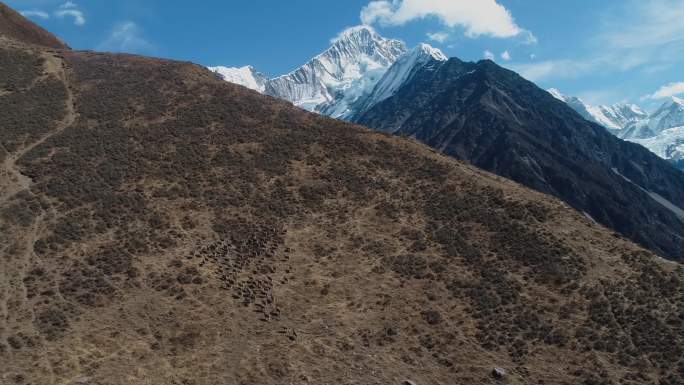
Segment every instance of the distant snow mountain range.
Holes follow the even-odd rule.
[[[353,121],[377,104],[393,96],[401,87],[410,82],[414,74],[425,68],[446,62],[448,58],[439,50],[427,44],[421,44],[409,50],[403,41],[381,37],[373,28],[366,26],[356,26],[348,29],[339,35],[329,48],[292,72],[271,79],[251,66],[239,67],[208,67],[228,82],[239,84],[265,94],[286,100],[304,109],[336,118]],[[684,100],[674,97],[651,115],[635,104],[620,103],[610,106],[593,106],[576,97],[567,96],[555,89],[549,89],[549,93],[566,103],[586,119],[604,126],[608,131],[620,138],[641,144],[661,157],[670,160],[684,169]]]
[[[559,90],[552,88],[547,91],[558,99],[566,103],[586,119],[602,125],[617,135],[623,129],[631,123],[648,118],[648,114],[637,105],[625,103],[620,103],[610,106],[601,105],[599,106],[593,106],[585,103],[581,98],[563,95]]]
[[[604,126],[612,133],[622,139],[641,144],[660,157],[670,160],[680,168],[684,169],[684,100],[676,97],[672,97],[653,113],[649,114],[638,106],[633,104],[621,103],[610,106],[601,105],[596,107],[586,103],[579,98],[564,95],[556,89],[548,89],[550,94],[567,104],[586,119]]]
[[[304,109],[337,118],[347,119],[363,109],[389,97],[419,69],[433,60],[446,62],[447,58],[441,51],[426,44],[422,44],[410,51],[402,41],[384,38],[369,26],[358,26],[347,29],[333,42],[332,46],[297,69],[287,74],[270,79],[250,66],[240,68],[224,67],[208,67],[227,81],[245,86],[265,94],[287,100]]]

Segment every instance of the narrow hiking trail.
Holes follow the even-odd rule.
[[[3,267],[0,271],[0,337],[6,332],[12,318],[19,317],[35,317],[32,313],[22,311],[22,305],[28,302],[27,288],[23,281],[31,262],[35,258],[34,245],[39,238],[44,226],[44,220],[47,215],[47,211],[41,208],[39,213],[32,218],[30,225],[23,227],[3,223],[4,227],[21,236],[13,238],[21,241],[5,245],[0,251],[4,250],[2,263]],[[32,180],[22,173],[18,163],[25,155],[51,138],[61,133],[76,122],[77,115],[75,111],[73,94],[69,86],[67,70],[63,60],[51,53],[44,53],[44,73],[33,82],[33,87],[43,79],[51,77],[58,79],[64,84],[66,94],[64,115],[61,120],[57,121],[51,130],[33,142],[27,143],[13,152],[8,151],[4,144],[0,142],[0,151],[4,151],[6,155],[4,160],[0,164],[0,210],[9,208],[17,194],[26,193],[33,195],[31,191]],[[4,236],[0,235],[0,243],[5,241]]]
[[[51,55],[45,55],[45,73],[43,77],[53,76],[62,81],[65,87],[67,98],[65,102],[66,109],[64,118],[56,124],[55,128],[36,141],[27,145],[12,154],[2,144],[2,149],[8,154],[2,165],[2,173],[7,176],[3,185],[2,197],[0,195],[0,205],[4,205],[8,200],[19,192],[26,190],[30,190],[31,179],[21,173],[17,166],[17,161],[26,154],[52,137],[59,134],[75,122],[76,116],[72,91],[70,89],[65,67],[63,61],[58,57]]]

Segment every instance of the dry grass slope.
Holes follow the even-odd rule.
[[[42,28],[27,20],[17,12],[0,1],[0,38],[3,37],[14,39],[28,44],[32,44],[46,47],[62,49],[68,48],[64,43],[52,34]]]
[[[593,223],[556,200],[435,153],[412,141],[388,136],[300,111],[285,103],[215,79],[208,71],[190,64],[131,56],[73,52],[45,53],[24,45],[2,45],[0,59],[22,62],[0,78],[8,92],[0,96],[0,138],[5,159],[24,153],[15,163],[5,161],[0,189],[15,192],[0,202],[0,384],[194,385],[217,384],[400,384],[409,379],[418,384],[681,384],[684,378],[684,269],[663,261]],[[496,365],[509,371],[503,380],[494,379],[490,373]],[[15,171],[29,181],[22,190],[19,177],[8,177]],[[47,64],[64,62],[63,73]]]

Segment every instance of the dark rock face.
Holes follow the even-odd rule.
[[[446,154],[456,157],[540,191],[560,198],[576,209],[586,213],[598,222],[643,245],[671,259],[684,259],[684,219],[672,209],[654,200],[649,192],[658,194],[679,208],[684,208],[684,173],[640,146],[615,138],[598,125],[587,121],[566,105],[532,83],[490,61],[466,63],[455,58],[441,65],[428,66],[393,96],[352,118],[355,122],[386,132],[414,137]]]
[[[683,171],[684,171],[684,160],[678,160],[673,162],[674,166]]]

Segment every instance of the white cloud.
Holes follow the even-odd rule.
[[[430,40],[435,41],[440,43],[444,43],[448,38],[450,36],[446,33],[442,32],[438,32],[436,33],[428,33],[427,36]]]
[[[603,30],[594,41],[595,47],[606,49],[620,69],[625,70],[637,68],[648,74],[672,68],[680,64],[684,55],[684,25],[681,21],[684,17],[684,2],[680,0],[651,0],[647,1],[631,0],[626,2],[625,7],[622,12],[609,18],[605,23]]]
[[[486,49],[483,53],[483,58],[489,60],[495,60],[495,56],[491,51],[487,50]]]
[[[81,26],[85,24],[85,18],[83,14],[80,10],[70,9],[63,9],[55,12],[55,16],[61,18],[67,17],[68,16],[73,17],[74,21],[74,25]]]
[[[77,4],[71,1],[67,1],[61,5],[58,10],[54,12],[54,15],[59,18],[72,17],[75,25],[80,26],[85,25],[86,21],[84,14],[80,9],[79,11]]]
[[[647,59],[643,57],[636,55],[621,54],[617,52],[606,52],[603,54],[592,58],[572,59],[561,59],[542,61],[536,61],[532,63],[512,63],[506,66],[529,80],[536,81],[551,79],[576,79],[588,75],[618,71],[626,71],[634,69],[647,63]]]
[[[568,79],[577,78],[596,70],[603,63],[599,61],[565,60],[549,60],[534,63],[512,64],[506,66],[518,73],[525,78],[532,81],[539,81],[549,79]]]
[[[19,13],[25,17],[35,17],[43,19],[49,19],[50,15],[46,12],[38,10],[25,10],[27,11],[22,11]]]
[[[362,9],[360,17],[363,24],[370,25],[374,23],[379,20],[386,20],[391,19],[393,15],[392,6],[389,1],[371,1],[367,6]]]
[[[595,56],[576,59],[558,59],[543,61],[536,61],[532,63],[513,63],[506,66],[519,73],[529,80],[536,81],[550,79],[574,79],[599,73],[609,73],[617,71],[621,72],[638,69],[646,73],[652,73],[670,68],[671,64],[663,63],[664,58],[657,55],[648,55],[637,52],[628,52],[609,49]]]
[[[607,22],[607,31],[600,38],[615,47],[627,49],[649,47],[656,45],[664,45],[684,42],[684,24],[682,20],[684,16],[684,3],[680,0],[657,0],[641,1],[634,0],[627,2],[628,10],[633,13],[628,20],[623,20],[623,15]]]
[[[679,95],[684,93],[684,82],[674,82],[663,86],[653,94],[648,97],[651,99],[661,99]]]
[[[518,73],[525,78],[532,81],[539,81],[547,78],[554,77],[560,78],[556,70],[558,62],[552,61],[547,61],[543,62],[530,64],[514,64],[507,67]]]
[[[535,45],[539,42],[538,41],[537,37],[531,32],[527,30],[524,30],[522,34],[523,39],[522,43],[529,45]]]
[[[535,81],[550,79],[580,78],[588,75],[636,70],[646,74],[651,74],[674,68],[682,63],[684,55],[684,25],[681,21],[684,17],[684,1],[678,0],[627,0],[621,8],[610,7],[610,13],[603,15],[598,30],[585,46],[591,53],[583,57],[568,59],[563,58],[535,63],[516,63],[508,66],[528,79]]]
[[[98,46],[98,50],[118,52],[143,52],[151,50],[153,47],[143,36],[142,30],[135,22],[129,21],[125,21],[116,25],[106,40]]]
[[[526,42],[533,43],[537,41],[532,33],[518,26],[510,12],[495,0],[391,0],[374,0],[361,10],[361,19],[364,24],[403,25],[413,20],[429,17],[436,17],[445,25],[450,28],[463,27],[467,37],[487,36],[499,38],[509,38],[523,36]]]
[[[502,52],[500,56],[505,61],[509,61],[511,60],[511,56],[509,52],[509,51],[505,50],[507,51]]]
[[[59,8],[63,9],[78,8],[77,4],[71,1],[66,1],[68,2],[63,3]]]
[[[531,60],[534,60],[536,58],[536,54],[532,53],[534,54],[530,54],[530,56],[529,56]]]

